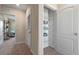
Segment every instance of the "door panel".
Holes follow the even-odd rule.
[[[59,24],[61,24],[60,27],[61,25],[60,31],[61,29],[61,33],[68,34],[72,34],[73,32],[73,8],[68,8],[63,10],[62,10],[60,14],[61,23]]]
[[[77,47],[75,48],[73,47],[77,46],[73,43],[77,43],[77,38],[76,40],[77,36],[74,37],[74,32],[77,32],[74,30],[78,28],[76,26],[75,28],[73,27],[77,25],[77,23],[74,24],[74,21],[77,21],[75,20],[75,16],[76,16],[78,15],[74,15],[75,11],[75,8],[73,7],[67,7],[69,8],[65,8],[59,11],[59,25],[57,25],[61,28],[59,28],[58,39],[57,43],[58,51],[62,54],[75,54],[75,50],[73,49],[77,49]]]

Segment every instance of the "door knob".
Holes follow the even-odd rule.
[[[79,34],[75,33],[73,34],[76,36]]]

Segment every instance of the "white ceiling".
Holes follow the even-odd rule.
[[[21,4],[18,6],[15,4],[2,4],[2,6],[9,7],[9,8],[13,8],[20,9],[25,11],[29,6],[30,8],[30,5],[28,4]]]

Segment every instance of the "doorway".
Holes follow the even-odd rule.
[[[2,34],[1,36],[0,34],[0,42],[1,44],[8,40],[15,40],[16,38],[16,19],[14,15],[7,14],[1,13],[0,14],[0,26],[1,30],[0,31]]]
[[[45,7],[44,10],[44,14],[43,27],[43,32],[44,42],[43,40],[44,44],[44,48],[43,46],[44,51],[44,55],[52,55],[59,54],[58,52],[57,54],[55,47],[56,49],[56,39],[57,25],[57,17],[56,10],[52,10],[49,8]]]

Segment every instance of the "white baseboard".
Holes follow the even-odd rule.
[[[32,52],[32,48],[31,50],[32,54],[35,55],[33,51]]]
[[[25,43],[27,45],[29,45],[25,42],[16,42],[16,44],[20,44]],[[29,46],[31,52],[32,52],[33,55],[35,55],[35,54]]]
[[[50,47],[55,48],[55,46],[53,45],[49,45]]]
[[[29,46],[30,50],[34,56],[34,53],[31,48],[27,43],[28,42],[24,42],[25,44]]]
[[[21,44],[26,42],[16,42],[16,44]]]

